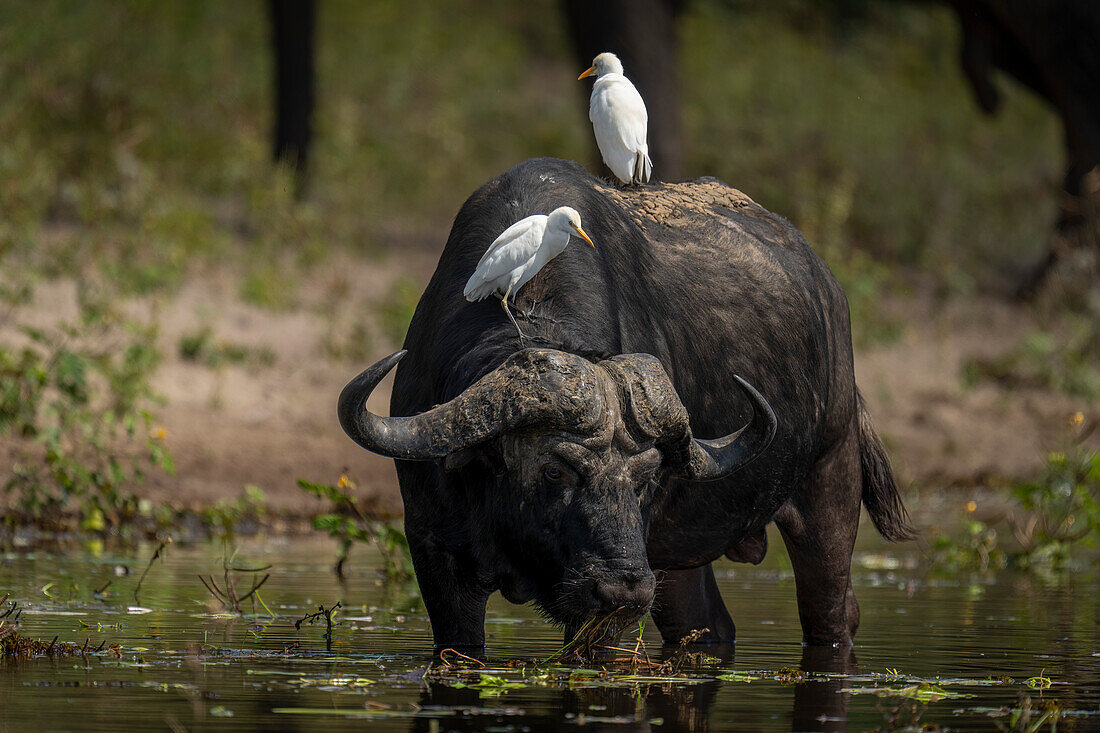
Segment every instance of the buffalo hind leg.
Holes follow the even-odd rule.
[[[697,639],[697,643],[733,643],[735,639],[735,627],[719,592],[711,564],[694,569],[659,571],[655,597],[651,610],[651,614],[666,644],[677,644],[694,630],[709,629],[709,631]]]
[[[795,577],[799,613],[805,645],[850,645],[859,623],[859,611],[850,580],[851,558],[856,536],[861,506],[861,477],[857,442],[854,437],[845,440],[819,462],[806,485],[776,516],[775,520],[783,536],[791,561]]]

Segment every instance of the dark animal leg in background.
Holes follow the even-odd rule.
[[[1100,4],[1092,0],[1066,0],[1050,3],[1032,3],[1009,0],[941,0],[956,11],[963,35],[960,60],[981,107],[990,114],[999,108],[999,98],[992,71],[1004,71],[1045,99],[1059,115],[1063,125],[1068,170],[1056,230],[1043,257],[1023,275],[1016,287],[1016,296],[1027,300],[1042,291],[1060,263],[1082,248],[1100,248],[1096,198],[1090,200],[1084,178],[1100,161],[1100,86],[1095,82],[1100,73],[1100,57],[1094,50],[1096,37],[1100,31]]]
[[[794,570],[798,605],[804,643],[811,645],[850,645],[859,623],[859,611],[850,580],[850,567],[861,507],[861,472],[858,450],[858,439],[853,435],[819,460],[807,484],[796,493],[797,505],[787,504],[776,516],[775,520],[783,536]]]
[[[314,29],[316,17],[316,0],[269,0],[268,6],[272,27],[275,56],[275,82],[276,106],[273,155],[276,162],[285,161],[294,166],[297,176],[297,194],[302,195],[305,189],[308,159],[312,133],[311,122],[314,103]]]
[[[679,68],[676,38],[676,18],[686,5],[685,0],[563,0],[562,5],[568,33],[573,43],[578,72],[588,67],[597,53],[608,51],[615,53],[624,65],[626,76],[634,83],[646,104],[649,116],[648,133],[650,157],[653,162],[653,180],[675,180],[681,176],[682,160],[677,74]],[[584,96],[586,107],[591,85],[577,84]],[[594,160],[600,161],[600,155],[593,142]],[[617,181],[606,169],[604,176]]]
[[[1038,295],[1059,263],[1068,257],[1076,250],[1091,248],[1100,249],[1100,187],[1090,180],[1090,167],[1071,164],[1066,172],[1058,219],[1048,250],[1037,263],[1030,268],[1018,284],[1016,294],[1018,298],[1026,300]],[[1091,173],[1095,177],[1100,177],[1100,171]]]
[[[677,644],[693,630],[706,628],[711,630],[698,639],[699,643],[732,643],[735,639],[735,627],[718,590],[712,568],[709,564],[703,567],[689,570],[659,571],[656,593],[651,614],[666,644]]]

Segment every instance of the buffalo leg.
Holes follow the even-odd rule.
[[[852,435],[819,462],[807,486],[775,516],[789,553],[795,577],[798,605],[804,643],[808,645],[850,645],[859,623],[859,611],[850,580],[850,566],[861,506],[861,481],[857,438]]]
[[[698,639],[697,643],[732,643],[735,638],[735,627],[719,592],[711,564],[688,570],[671,570],[659,573],[655,599],[651,610],[651,614],[666,644],[677,644],[692,631],[706,628],[710,630]]]
[[[436,650],[451,648],[467,654],[480,654],[484,646],[484,633],[485,611],[490,592],[483,589],[476,580],[458,572],[456,559],[447,553],[427,547],[420,543],[410,542],[410,549],[422,598],[430,620]],[[409,533],[410,538],[417,535]]]

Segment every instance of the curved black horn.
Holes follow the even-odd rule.
[[[603,416],[604,406],[596,381],[595,366],[580,357],[560,351],[528,349],[511,355],[506,361],[451,400],[419,414],[405,417],[379,417],[365,409],[366,399],[407,352],[399,351],[367,368],[344,388],[338,402],[338,414],[341,425],[350,438],[367,450],[394,458],[410,460],[430,460],[442,458],[455,451],[473,446],[505,431],[536,422],[551,428],[569,429],[594,423]]]
[[[714,440],[693,438],[690,450],[690,457],[685,476],[698,481],[710,481],[727,477],[750,462],[769,446],[777,430],[777,419],[772,409],[764,397],[750,384],[739,376],[734,377],[752,404],[753,414],[751,421],[736,432]]]
[[[401,422],[379,417],[366,410],[365,404],[366,400],[382,380],[407,354],[407,350],[400,350],[370,366],[349,382],[341,392],[338,402],[338,415],[341,426],[350,438],[365,449],[388,456],[412,458],[423,450],[415,435],[411,435]]]

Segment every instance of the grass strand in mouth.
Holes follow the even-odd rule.
[[[592,616],[579,628],[570,641],[547,658],[546,662],[559,661],[572,655],[582,660],[592,660],[594,650],[600,647],[600,642],[607,641],[613,641],[623,629],[620,625],[624,608],[620,607],[603,616]]]

